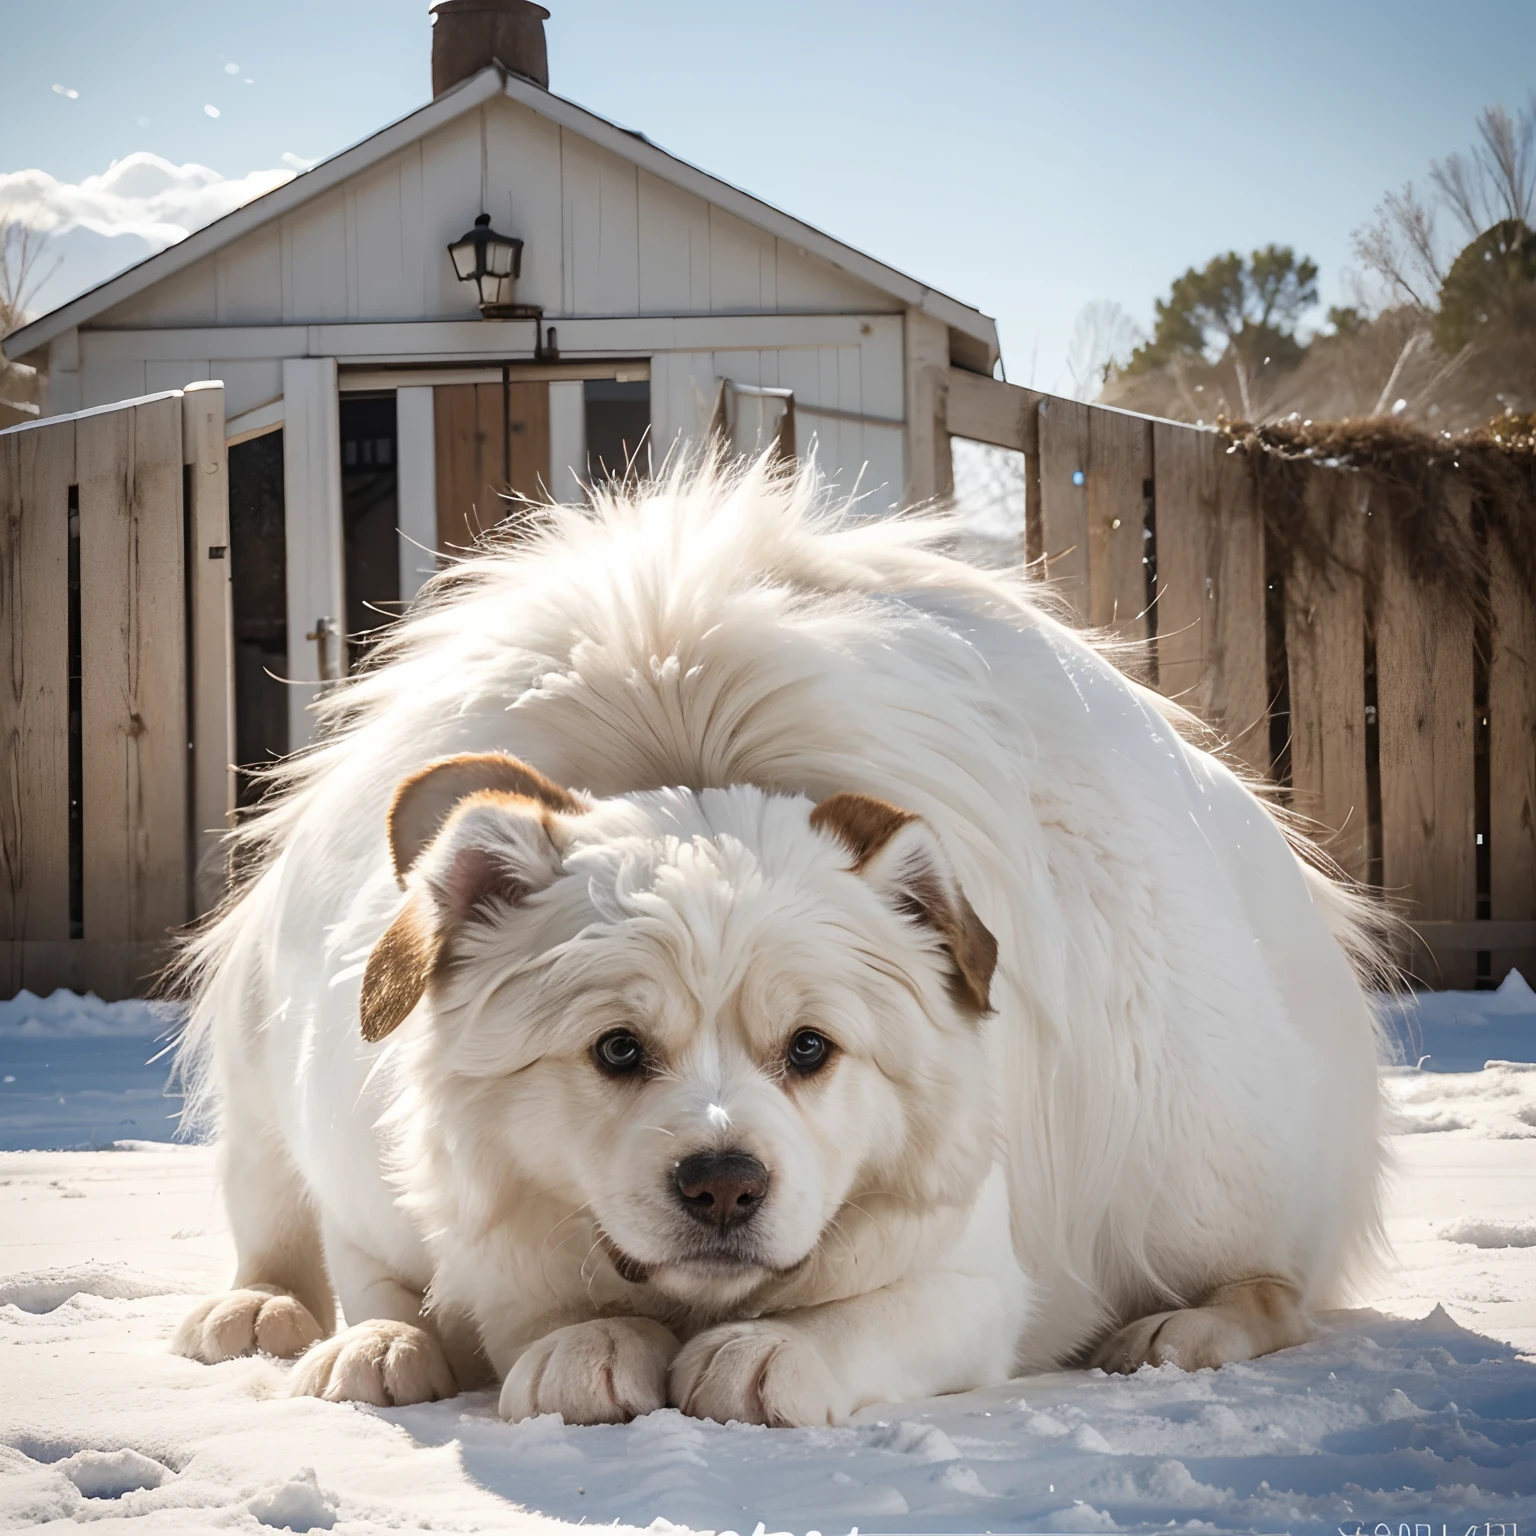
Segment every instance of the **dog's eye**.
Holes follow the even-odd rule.
[[[814,1072],[826,1062],[832,1050],[832,1043],[817,1031],[807,1029],[799,1031],[791,1040],[787,1052],[787,1064],[798,1073],[808,1074]]]
[[[604,1035],[595,1044],[593,1051],[598,1066],[606,1073],[617,1076],[632,1073],[642,1065],[644,1058],[644,1049],[639,1039],[633,1034],[624,1030],[615,1030]]]

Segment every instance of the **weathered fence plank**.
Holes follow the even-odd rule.
[[[188,887],[189,835],[183,526],[180,515],[182,470],[181,399],[173,394],[125,409],[85,415],[77,423],[82,634],[83,832],[83,919],[87,944],[125,947],[126,963],[136,963],[131,946],[158,943],[191,916]],[[127,991],[136,978],[122,975],[113,985]]]
[[[1292,803],[1295,810],[1319,823],[1325,848],[1351,877],[1364,881],[1368,872],[1368,821],[1365,729],[1364,498],[1369,489],[1356,478],[1315,470],[1307,480],[1305,512],[1315,536],[1325,545],[1331,542],[1334,563],[1321,570],[1299,560],[1286,576],[1285,634],[1289,679]]]
[[[946,425],[950,434],[1027,453],[1035,452],[1035,412],[1045,396],[1038,392],[951,367],[946,375]]]
[[[1144,642],[1149,634],[1145,555],[1146,485],[1152,474],[1151,423],[1143,418],[1097,409],[1089,416],[1087,483],[1089,574],[1089,617],[1092,624],[1126,642]],[[1129,652],[1121,661],[1128,671],[1146,681],[1149,670],[1143,658]]]
[[[25,966],[23,944],[69,939],[69,606],[68,602],[69,488],[75,477],[74,422],[0,434],[0,729],[0,938],[5,939],[3,977],[9,993],[34,980]]]
[[[1040,520],[1041,551],[1047,577],[1069,604],[1081,623],[1089,622],[1090,563],[1087,476],[1089,464],[1089,406],[1068,399],[1048,398],[1038,406]]]
[[[1414,578],[1397,540],[1384,534],[1380,541],[1382,566],[1375,624],[1378,689],[1383,888],[1388,897],[1409,902],[1407,917],[1464,922],[1476,918],[1475,803],[1473,709],[1473,625],[1471,613],[1448,602]],[[1471,987],[1475,980],[1475,953],[1459,950],[1433,955],[1420,943],[1405,958],[1410,971],[1432,986]],[[1466,496],[1453,492],[1452,515],[1467,517],[1470,509]]]
[[[1162,692],[1189,705],[1220,733],[1234,756],[1261,774],[1270,771],[1262,523],[1250,468],[1216,434],[1158,421],[1152,425],[1158,586],[1156,621],[1159,686]]]
[[[1492,628],[1489,670],[1490,872],[1490,914],[1493,920],[1536,920],[1536,605],[1530,572],[1517,570],[1501,540],[1490,539],[1490,596]],[[1536,982],[1536,949],[1535,945],[1509,949],[1495,947],[1492,951],[1492,979],[1499,981],[1512,965]]]

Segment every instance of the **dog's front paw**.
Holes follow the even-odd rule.
[[[238,1290],[201,1300],[180,1324],[172,1344],[173,1352],[209,1365],[240,1356],[261,1353],[283,1359],[298,1357],[324,1336],[324,1331],[302,1302],[274,1287],[262,1285]]]
[[[459,1389],[439,1341],[419,1326],[390,1320],[375,1319],[362,1322],[311,1348],[297,1364],[290,1387],[291,1396],[313,1396],[336,1402],[361,1402],[380,1407],[400,1406],[454,1397]]]
[[[502,1388],[498,1409],[503,1419],[520,1420],[546,1413],[560,1413],[568,1424],[622,1423],[665,1406],[668,1366],[680,1347],[674,1335],[660,1323],[644,1318],[616,1318],[591,1321],[558,1329],[533,1344],[517,1359]]]
[[[782,1427],[818,1426],[845,1422],[852,1405],[814,1345],[792,1325],[771,1320],[730,1324],[712,1329],[691,1340],[677,1356],[670,1373],[670,1400],[687,1415],[723,1422],[736,1421]]]

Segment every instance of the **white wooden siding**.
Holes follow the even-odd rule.
[[[309,706],[319,694],[320,667],[317,643],[312,637],[318,620],[326,617],[345,629],[339,414],[336,365],[332,359],[290,359],[282,366],[285,402],[284,476],[288,652],[287,658],[290,746],[294,751],[313,740],[315,720]]]
[[[705,352],[676,352],[657,355],[651,359],[650,392],[652,427],[653,462],[660,464],[668,455],[707,432],[713,405],[716,379],[712,354]]]
[[[580,381],[552,381],[549,386],[550,472],[549,490],[554,499],[563,504],[580,502],[581,498],[581,482],[585,475],[585,441],[584,386]]]
[[[349,311],[349,278],[353,252],[349,250],[347,210],[355,194],[349,188],[330,198],[319,200],[282,222],[283,318],[287,322],[344,321],[361,317]]]
[[[81,374],[82,394],[81,408],[88,409],[121,401],[134,399],[148,393],[145,382],[146,369],[144,361],[136,359],[114,359],[92,362],[87,354],[82,360]]]
[[[658,458],[698,439],[707,428],[719,380],[789,388],[796,393],[796,448],[803,459],[813,453],[827,479],[847,493],[857,485],[871,514],[900,501],[904,479],[903,344],[901,319],[881,316],[862,321],[857,344],[658,354],[651,363],[652,432]],[[814,406],[825,406],[847,415],[818,416]]]
[[[395,163],[415,157],[420,165],[421,213],[414,235],[422,249],[422,283],[416,315],[435,318],[477,318],[475,299],[470,287],[457,280],[445,247],[472,227],[474,217],[482,210],[482,113],[459,119],[403,151]],[[502,233],[523,233],[503,228]]]
[[[666,350],[605,345],[605,330],[595,337],[595,350],[606,357],[632,350],[650,351],[652,438],[657,463],[671,451],[696,440],[707,429],[719,379],[792,388],[797,399],[797,445],[802,456],[814,451],[823,471],[840,486],[870,492],[871,511],[898,499],[903,483],[903,342],[900,316],[800,320],[779,317],[721,322],[721,330],[763,332],[763,339],[785,343],[714,351],[678,347],[664,321],[618,321],[625,329],[637,326],[658,332],[629,339],[652,344],[672,340]],[[224,380],[231,419],[282,395],[282,362],[276,358],[152,359],[146,363],[132,356],[151,333],[85,333],[81,339],[88,406],[144,394],[148,378],[165,388],[208,377]],[[233,331],[153,332],[158,351],[172,350],[179,339],[192,349],[237,339]],[[256,346],[303,348],[304,329],[272,328],[265,343],[260,332],[242,332]],[[346,342],[345,326],[308,331],[313,350],[323,356]],[[707,334],[713,321],[688,320],[687,332]],[[846,414],[830,417],[817,414],[814,406],[825,406]],[[573,322],[573,339],[581,340],[580,329],[600,322]]]
[[[672,314],[709,312],[711,302],[711,262],[709,206],[702,200],[643,171],[638,172],[639,312],[643,314]]]
[[[270,226],[259,229],[110,311],[97,323],[115,328],[475,318],[473,294],[453,277],[445,247],[467,229],[483,205],[497,227],[525,240],[519,300],[543,306],[549,318],[577,315],[893,312],[898,301],[513,102],[501,100],[456,120]]]
[[[227,414],[234,416],[280,397],[282,393],[281,362],[276,358],[258,359],[215,359],[210,361],[208,377],[224,380]]]
[[[719,379],[793,388],[797,402],[797,441],[841,487],[869,490],[871,510],[898,498],[903,482],[903,320],[897,299],[517,102],[499,98],[404,147],[380,163],[113,310],[81,338],[80,376],[86,406],[210,377],[224,379],[231,418],[282,396],[282,358],[335,358],[345,365],[516,358],[531,355],[534,328],[525,322],[482,322],[470,290],[455,279],[445,249],[484,207],[497,227],[525,240],[519,300],[543,306],[565,358],[633,356],[651,361],[653,441],[657,458],[706,429]]]
[[[776,245],[776,275],[777,309],[779,313],[806,313],[829,312],[857,313],[898,309],[895,301],[837,269],[814,258],[801,249],[780,241]],[[878,296],[884,302],[874,302]]]
[[[210,380],[213,376],[207,361],[197,360],[179,361],[148,361],[145,365],[146,390],[150,393],[157,393],[173,390],[182,390],[192,382]]]
[[[412,159],[404,156],[398,163],[359,177],[349,198],[352,279],[349,300],[349,319],[384,317],[404,318],[420,309],[422,243],[419,232],[419,207],[417,229],[413,234],[407,223],[406,199],[408,190],[419,193],[419,176],[408,176]]]
[[[284,314],[282,275],[282,229],[279,225],[263,228],[217,253],[212,259],[217,267],[217,323],[221,325],[259,324]]]
[[[400,594],[402,599],[409,602],[437,566],[432,551],[437,547],[436,460],[434,393],[432,386],[410,386],[396,390]]]
[[[711,312],[775,312],[777,305],[777,242],[731,214],[712,208],[710,212],[710,238]]]
[[[562,180],[561,128],[530,110],[516,109],[510,111],[494,110],[485,115],[486,212],[491,213],[493,228],[524,239],[518,301],[542,306],[551,314],[567,313],[564,249],[565,195]],[[461,201],[443,209],[442,219],[450,231],[427,257],[448,266],[444,245],[469,229],[469,215],[480,210]]]
[[[564,209],[565,312],[580,314],[637,314],[639,310],[639,282],[637,172],[634,165],[567,132],[562,132],[561,157]]]
[[[216,268],[212,258],[194,264],[186,270],[150,288],[126,304],[119,306],[103,317],[103,323],[110,325],[131,324],[147,327],[201,325],[216,323],[218,316]]]

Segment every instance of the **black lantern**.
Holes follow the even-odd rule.
[[[459,280],[476,283],[480,310],[486,316],[508,315],[526,309],[512,303],[513,285],[519,276],[523,243],[521,239],[503,236],[490,228],[490,215],[483,213],[476,218],[474,228],[447,247]]]

